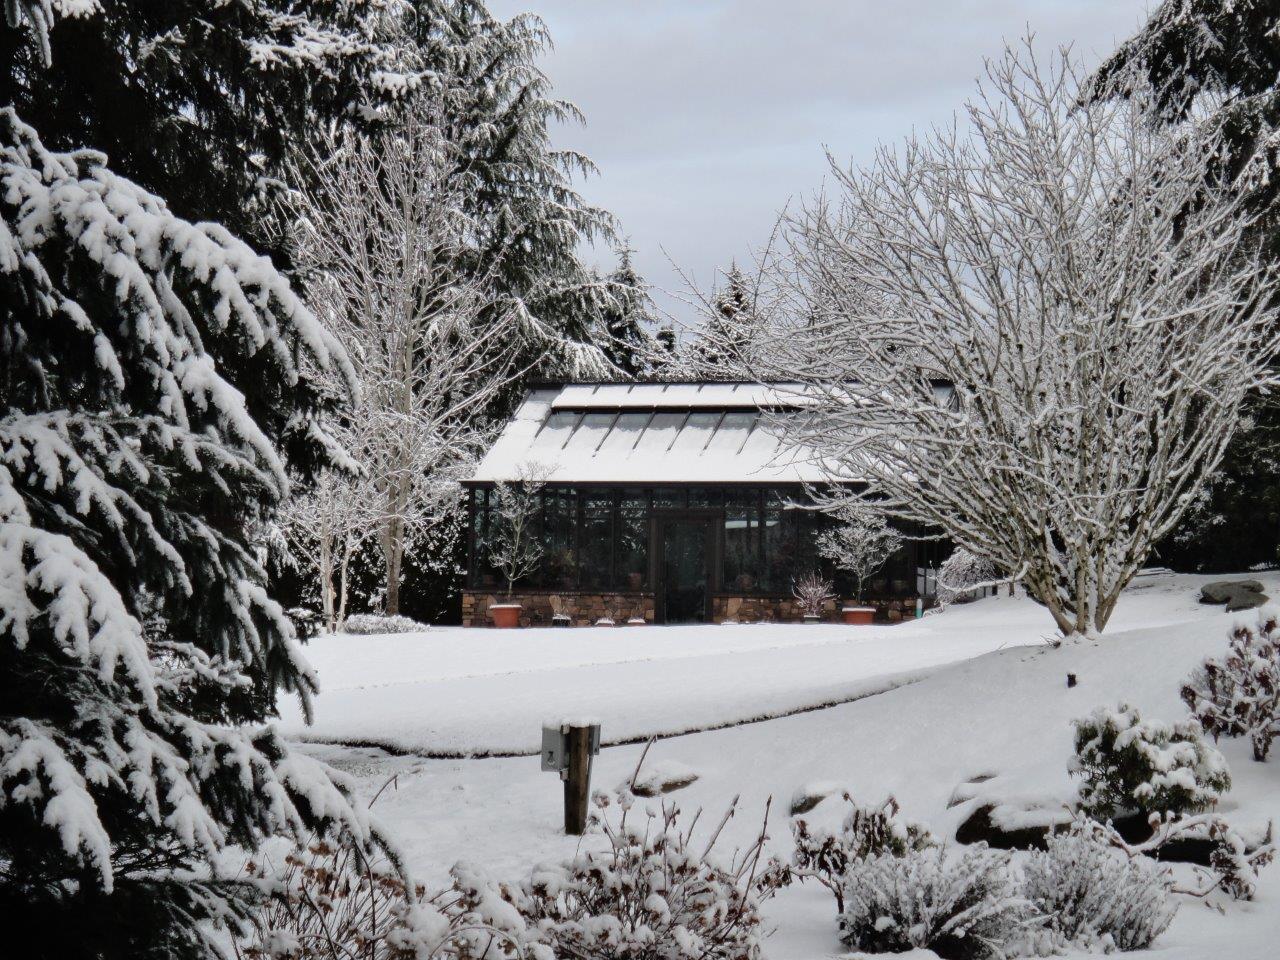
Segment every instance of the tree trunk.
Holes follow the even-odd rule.
[[[326,630],[333,633],[335,629],[332,545],[327,531],[321,535],[320,550],[320,570],[322,594],[322,605]]]
[[[337,612],[337,626],[342,626],[345,622],[348,594],[349,566],[350,560],[355,548],[355,538],[350,536],[344,541],[342,561],[340,565],[339,584],[339,600]]]
[[[386,584],[385,588],[384,611],[387,616],[395,616],[399,614],[399,601],[404,549],[404,521],[398,517],[394,517],[388,521],[384,530],[381,546],[384,558]]]

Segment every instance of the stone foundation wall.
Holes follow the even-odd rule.
[[[754,622],[802,622],[804,614],[797,601],[793,597],[725,596],[714,596],[713,601],[713,617],[716,623],[731,620],[745,623]],[[866,600],[861,605],[877,607],[875,619],[882,622],[897,622],[915,617],[915,598],[885,600]],[[840,609],[845,603],[832,600],[824,605],[822,616],[823,622],[837,622],[841,620]]]
[[[462,622],[464,626],[490,626],[491,622],[487,613],[489,605],[513,602],[522,604],[521,626],[550,626],[554,615],[561,613],[568,616],[574,626],[594,625],[599,619],[607,617],[622,625],[632,617],[641,617],[648,623],[653,623],[655,618],[655,596],[651,593],[558,593],[549,591],[517,593],[510,598],[501,593],[477,591],[464,591],[462,595]]]
[[[464,590],[462,597],[462,622],[464,626],[488,626],[491,622],[487,613],[489,605],[509,602],[522,603],[521,626],[550,626],[556,613],[567,615],[574,626],[588,626],[607,616],[622,626],[629,618],[638,617],[652,624],[655,619],[655,596],[651,593],[585,593],[548,591],[517,593],[510,600],[500,593]],[[718,595],[712,598],[713,620],[718,623],[727,620],[742,622],[802,622],[803,614],[793,597],[732,596]],[[915,598],[885,600],[867,600],[864,605],[877,607],[876,621],[895,622],[914,617]],[[830,622],[839,622],[841,602],[829,601],[824,608],[822,620]]]

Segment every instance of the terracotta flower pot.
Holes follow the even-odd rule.
[[[807,624],[815,624],[821,622],[821,616],[814,614],[804,614],[803,618],[803,622]]]
[[[488,609],[495,627],[500,628],[516,628],[520,626],[519,620],[523,605],[516,603],[511,604],[499,604],[491,605]]]
[[[876,607],[862,606],[847,606],[842,608],[842,616],[844,624],[859,625],[872,625],[876,611]]]

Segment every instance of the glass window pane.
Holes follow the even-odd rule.
[[[721,490],[706,488],[690,488],[688,492],[688,504],[691,509],[717,509],[723,504],[723,496]]]
[[[684,489],[674,488],[661,488],[653,490],[653,509],[687,509],[687,493]]]
[[[583,589],[599,589],[612,587],[610,574],[613,543],[613,520],[614,496],[610,491],[585,493],[583,500],[579,585]]]
[[[577,413],[560,411],[552,413],[543,427],[538,438],[538,444],[545,449],[559,449],[570,436],[581,415]]]
[[[498,587],[500,579],[491,561],[491,519],[489,507],[490,491],[485,488],[473,491],[475,509],[472,528],[473,548],[469,577],[472,585],[481,589],[494,589]]]
[[[566,450],[590,455],[594,451],[609,431],[617,417],[617,413],[589,413],[584,415]]]
[[[761,590],[760,537],[761,520],[760,513],[760,492],[753,490],[727,491],[725,495],[724,549],[722,587],[726,592],[741,593],[752,593]]]
[[[618,588],[638,592],[648,587],[649,564],[649,499],[646,491],[628,490],[622,492],[619,507],[619,532],[617,552],[617,568]]]
[[[780,594],[790,593],[793,581],[808,571],[804,564],[800,542],[797,515],[802,512],[790,506],[790,497],[778,491],[772,490],[766,492],[766,501],[763,519],[763,537],[766,590]]]
[[[721,413],[696,412],[689,415],[688,419],[672,446],[672,451],[697,455],[702,453],[721,418]]]
[[[608,454],[622,456],[629,454],[632,450],[649,420],[651,414],[643,413],[624,413],[619,416],[613,428],[599,450],[600,455]]]
[[[662,412],[655,414],[638,447],[637,452],[661,454],[668,449],[688,417],[685,413]]]
[[[547,588],[573,588],[576,584],[575,536],[577,517],[577,500],[574,490],[550,490],[544,491],[544,515],[543,542],[545,551],[542,566],[542,574],[536,586]]]
[[[758,414],[751,412],[734,412],[726,414],[723,420],[715,431],[707,448],[708,452],[719,452],[732,455],[738,452],[758,418]]]

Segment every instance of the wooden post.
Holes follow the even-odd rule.
[[[582,835],[586,830],[592,760],[592,728],[588,726],[569,726],[564,728],[566,736],[567,769],[564,774],[563,786],[564,794],[564,813],[565,833],[572,835]]]

